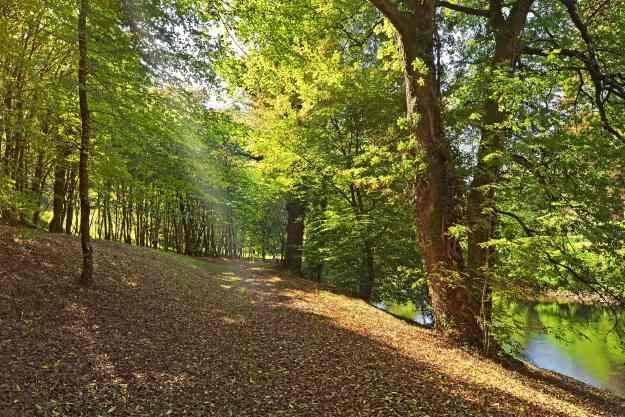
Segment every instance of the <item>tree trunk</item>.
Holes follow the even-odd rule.
[[[68,174],[66,181],[66,204],[65,202],[66,209],[66,213],[65,234],[72,234],[72,228],[74,217],[75,196],[76,180],[75,173],[76,169],[75,165],[69,169]]]
[[[78,24],[79,48],[79,64],[78,71],[80,112],[81,124],[81,139],[79,167],[79,188],[81,215],[80,216],[80,230],[82,254],[83,259],[82,270],[78,283],[85,286],[90,285],[93,281],[93,251],[90,236],[90,226],[89,175],[88,166],[90,138],[90,117],[87,94],[88,62],[88,45],[87,28],[88,0],[80,0],[80,6]]]
[[[372,243],[369,240],[365,239],[364,245],[363,268],[364,276],[360,279],[359,294],[362,299],[368,302],[372,299],[375,281],[375,267]]]
[[[57,145],[57,153],[55,162],[54,173],[53,196],[53,215],[49,227],[49,231],[53,233],[62,233],[65,213],[65,201],[66,197],[65,193],[66,189],[66,178],[67,170],[66,151],[59,145]]]
[[[40,151],[37,156],[35,167],[35,174],[32,179],[31,186],[31,190],[33,195],[36,199],[36,207],[33,213],[32,218],[32,222],[35,227],[39,227],[40,213],[42,201],[42,195],[43,185],[45,182],[47,175],[44,175],[44,155],[43,151]]]
[[[507,120],[508,114],[500,110],[498,92],[492,88],[494,72],[502,70],[510,74],[514,71],[520,50],[520,39],[533,0],[518,0],[514,5],[508,18],[504,16],[502,9],[492,8],[490,12],[489,25],[495,37],[495,50],[490,62],[490,66],[485,73],[484,88],[487,93],[483,106],[483,122],[477,160],[469,193],[467,210],[468,240],[467,271],[477,281],[482,282],[482,307],[480,317],[483,322],[484,338],[485,342],[489,341],[488,328],[492,310],[488,272],[494,252],[486,244],[494,235],[497,222],[495,194],[495,187],[500,181],[500,176],[503,159],[496,153],[503,153],[506,136],[506,131],[500,126]]]
[[[302,250],[304,230],[304,208],[300,201],[293,200],[286,203],[287,217],[287,226],[286,230],[287,234],[285,253],[285,266],[291,271],[301,276],[302,271]]]
[[[409,11],[403,12],[386,0],[370,0],[389,19],[399,33],[403,54],[403,65],[405,80],[407,115],[410,130],[419,144],[419,150],[414,154],[426,167],[416,180],[415,193],[420,246],[423,254],[433,309],[436,316],[436,328],[460,342],[482,347],[483,333],[480,323],[481,297],[480,286],[464,270],[461,248],[458,241],[449,233],[450,227],[459,222],[456,204],[460,185],[455,170],[455,163],[450,144],[445,138],[442,123],[437,70],[434,55],[436,0],[411,0],[406,6]]]

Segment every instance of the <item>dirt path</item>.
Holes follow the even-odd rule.
[[[0,228],[0,416],[432,416],[625,416],[624,402],[609,395],[571,381],[535,371],[519,374],[450,347],[429,332],[407,324],[354,299],[320,290],[307,281],[281,278],[267,266],[223,261],[196,260],[108,242],[96,242],[96,288],[81,291],[71,283],[79,268],[78,242],[72,238]]]

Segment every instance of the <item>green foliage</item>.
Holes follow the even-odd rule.
[[[89,95],[93,121],[92,184],[94,229],[104,236],[202,255],[219,255],[204,242],[215,238],[229,255],[280,258],[285,250],[286,204],[296,199],[305,206],[304,275],[359,293],[371,280],[377,298],[418,302],[427,291],[415,212],[415,185],[428,178],[430,166],[414,129],[422,115],[406,116],[402,50],[395,30],[369,3],[346,0],[240,0],[225,2],[191,0],[94,0],[89,29],[91,43]],[[622,75],[625,17],[618,7],[602,11],[600,20],[588,15],[592,1],[577,2],[595,47],[590,49],[561,3],[536,1],[521,38],[532,51],[522,50],[510,66],[495,60],[496,35],[489,20],[445,9],[438,17],[437,55],[444,137],[453,151],[449,162],[459,182],[452,184],[457,220],[443,232],[460,244],[466,267],[472,228],[469,202],[472,189],[488,197],[478,216],[494,229],[482,246],[493,249],[483,274],[498,291],[556,288],[598,292],[610,299],[624,297],[625,226],[623,205],[625,145],[616,139],[625,125]],[[0,214],[5,218],[39,225],[52,214],[56,179],[61,183],[63,215],[70,220],[76,213],[75,181],[80,128],[75,76],[77,61],[75,3],[65,0],[45,2],[10,0],[0,8],[0,117]],[[603,74],[603,91],[598,91],[586,65],[591,49]],[[234,104],[228,110],[209,110],[217,95],[227,90]],[[471,188],[481,169],[491,170],[492,182]],[[418,59],[411,66],[425,77],[425,63]],[[484,1],[471,1],[466,7],[487,8]]]
[[[414,222],[410,209],[400,197],[407,188],[411,165],[406,151],[397,149],[407,140],[397,126],[397,121],[402,115],[402,92],[396,78],[376,56],[381,38],[373,31],[379,24],[371,8],[351,2],[314,2],[305,6],[294,2],[236,2],[234,24],[241,41],[247,42],[245,56],[235,54],[223,62],[222,73],[232,86],[243,90],[254,103],[247,121],[251,128],[247,149],[265,158],[257,165],[258,172],[282,191],[284,200],[295,196],[305,203],[304,271],[306,275],[357,293],[366,279],[374,280],[379,297],[392,293],[412,299],[421,266],[415,240]],[[288,22],[299,22],[296,33]],[[348,10],[351,17],[349,22],[343,18]]]

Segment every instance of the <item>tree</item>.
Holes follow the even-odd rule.
[[[298,275],[302,274],[302,248],[304,240],[304,207],[301,201],[295,198],[290,200],[286,204],[287,217],[286,236],[285,259],[285,265],[289,270]]]
[[[515,73],[520,66],[523,53],[549,55],[536,48],[525,48],[523,38],[524,30],[529,20],[533,42],[549,42],[555,50],[554,56],[566,56],[579,60],[591,81],[595,91],[591,98],[598,110],[602,127],[614,137],[619,138],[621,133],[612,126],[613,113],[606,110],[621,98],[619,82],[603,70],[595,51],[594,41],[583,19],[577,1],[560,1],[571,21],[564,19],[558,6],[530,0],[520,0],[504,5],[502,1],[473,2],[471,6],[451,2],[370,0],[397,30],[403,58],[407,103],[408,123],[420,149],[415,156],[424,158],[425,171],[420,173],[416,189],[421,247],[424,254],[431,296],[439,327],[458,335],[460,340],[474,345],[487,347],[489,342],[490,296],[495,253],[492,242],[497,236],[500,209],[495,192],[504,186],[503,169],[521,159],[511,151],[511,144],[527,140],[518,134],[540,114],[540,110],[528,116],[528,108],[504,104],[506,99],[515,104],[524,100],[522,91],[510,92],[510,87],[516,83]],[[472,19],[478,18],[467,25],[473,33],[479,33],[482,19],[493,40],[492,52],[487,47],[480,53],[491,55],[478,66],[477,88],[468,106],[475,106],[476,96],[481,108],[460,124],[476,124],[481,133],[476,145],[475,164],[469,167],[469,176],[459,183],[457,175],[465,167],[455,157],[449,136],[444,136],[450,120],[441,121],[441,84],[445,74],[437,50],[437,7],[460,13]],[[564,35],[556,33],[564,25],[571,24],[579,33],[587,52],[571,51],[565,47]],[[460,250],[459,241],[453,233],[456,224],[466,230],[466,251]],[[589,281],[587,273],[575,272],[576,267],[569,267],[568,272],[582,281]],[[463,184],[468,184],[466,203],[463,203]],[[580,89],[578,93],[583,92],[584,76],[580,75]],[[534,19],[528,20],[535,3]],[[602,12],[600,8],[591,11],[593,15]],[[463,208],[464,215],[456,214]],[[547,261],[554,262],[550,254]],[[458,82],[468,84],[465,79]],[[486,8],[479,7],[486,2]]]
[[[80,232],[82,255],[83,260],[81,274],[78,281],[81,285],[88,286],[93,282],[93,250],[90,235],[90,210],[89,187],[89,163],[90,141],[90,114],[88,102],[88,91],[87,84],[89,72],[88,50],[88,33],[87,22],[89,11],[89,0],[80,0],[80,7],[78,21],[79,51],[78,80],[78,90],[80,106],[81,134],[80,146],[79,177],[80,219]]]
[[[482,294],[485,283],[465,268],[459,241],[449,229],[460,222],[458,207],[458,194],[461,187],[454,155],[450,143],[445,136],[441,113],[439,74],[435,54],[436,16],[437,0],[408,1],[404,10],[387,0],[370,0],[391,23],[398,33],[403,56],[402,61],[406,98],[406,106],[409,129],[420,148],[419,156],[415,153],[414,158],[422,157],[425,168],[418,176],[415,188],[419,239],[427,272],[431,298],[438,328],[449,333],[461,341],[476,346],[482,346],[484,339]]]

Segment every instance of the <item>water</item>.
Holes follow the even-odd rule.
[[[403,304],[388,302],[379,302],[375,304],[378,308],[380,308],[393,314],[413,321],[420,325],[429,327],[433,325],[434,322],[432,314],[424,308],[420,308],[411,302],[403,303]]]
[[[615,331],[615,317],[604,306],[575,304],[535,302],[523,302],[501,298],[495,301],[495,323],[500,325],[499,338],[506,348],[539,367],[555,371],[579,380],[596,387],[604,388],[621,395],[625,396],[625,339]],[[625,320],[625,313],[618,313],[618,321]]]
[[[519,301],[499,297],[494,302],[494,312],[496,331],[498,338],[506,350],[539,367],[566,375],[596,387],[607,389],[615,393],[625,396],[625,339],[615,331],[615,318],[604,306],[592,305]],[[395,314],[415,321],[421,324],[431,324],[431,317],[423,314],[413,303],[395,304],[386,302],[378,306]],[[625,312],[618,314],[620,322],[625,320]]]

